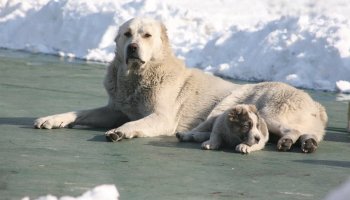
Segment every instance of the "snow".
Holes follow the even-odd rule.
[[[100,185],[86,192],[80,196],[75,198],[73,197],[68,196],[64,196],[60,198],[56,197],[52,195],[48,195],[37,198],[36,200],[118,200],[119,198],[119,194],[117,188],[114,186],[116,185]],[[26,197],[21,200],[30,200],[30,198],[28,197]]]
[[[159,0],[103,0],[99,1],[81,0],[0,0],[0,47],[4,48],[51,54],[55,54],[59,56],[106,62],[111,61],[114,55],[115,47],[113,41],[119,26],[124,22],[136,16],[148,16],[163,21],[167,27],[172,46],[177,56],[186,60],[188,66],[201,68],[206,71],[219,75],[236,79],[252,81],[281,81],[303,88],[331,91],[350,92],[350,2],[346,0],[321,0],[317,1],[307,0],[253,0],[249,1],[233,0],[213,0],[209,1],[195,0],[190,1],[186,0],[163,1]]]
[[[341,185],[334,189],[328,194],[324,200],[348,200],[350,196],[350,179],[349,179]]]

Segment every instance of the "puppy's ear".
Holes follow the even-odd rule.
[[[230,121],[239,121],[239,118],[243,111],[244,110],[240,107],[235,107],[231,109],[228,114],[228,117]]]
[[[249,105],[249,107],[250,111],[251,111],[257,114],[257,112],[258,114],[257,109],[255,105]]]

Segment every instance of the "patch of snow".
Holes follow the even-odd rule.
[[[100,185],[88,191],[81,195],[82,196],[76,197],[64,196],[60,198],[52,195],[48,195],[40,197],[34,200],[118,200],[119,198],[119,193],[115,185]],[[30,200],[29,196],[22,199],[23,200]]]
[[[330,192],[326,197],[324,200],[348,200],[350,196],[350,179],[344,183]]]
[[[336,86],[338,91],[345,93],[350,93],[350,82],[348,81],[340,80],[336,82]]]

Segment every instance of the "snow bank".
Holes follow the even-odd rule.
[[[1,0],[0,5],[0,47],[12,49],[17,49],[106,62],[110,61],[114,54],[114,45],[113,40],[116,34],[118,26],[130,18],[137,16],[148,16],[161,20],[166,24],[171,42],[175,52],[179,57],[184,58],[189,66],[195,66],[222,76],[244,80],[261,81],[266,80],[286,82],[298,87],[332,91],[348,92],[350,83],[350,7],[350,3],[346,0],[339,0],[333,1],[321,0],[316,2],[301,0],[290,1],[284,0],[253,0],[249,1],[231,0],[194,1],[180,0],[168,2],[157,0],[139,0],[135,1],[125,0],[103,0],[99,1],[79,0]]]
[[[74,197],[65,196],[60,198],[50,195],[40,197],[37,199],[35,200],[118,200],[119,198],[119,194],[115,186],[113,185],[100,185],[86,192],[82,195],[78,197],[74,198]],[[30,198],[28,197],[26,197],[21,200],[30,200]]]

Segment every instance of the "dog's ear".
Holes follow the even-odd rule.
[[[168,43],[169,41],[167,33],[167,29],[165,25],[162,23],[160,24],[161,30],[161,38],[163,42]]]
[[[249,105],[249,107],[250,111],[254,112],[256,115],[258,113],[257,110],[256,106],[254,105]]]
[[[115,36],[114,42],[117,43],[118,40],[120,36],[119,32],[118,31],[116,38]]]
[[[161,34],[161,38],[164,54],[165,55],[173,55],[173,54],[169,40],[167,32],[167,29],[165,25],[161,22],[160,21]]]
[[[231,109],[230,110],[228,114],[228,117],[230,121],[239,121],[240,115],[242,114],[243,110],[241,107],[235,107]]]

